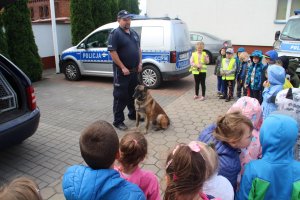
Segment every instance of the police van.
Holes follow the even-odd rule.
[[[188,29],[186,24],[180,19],[171,19],[168,17],[163,18],[140,18],[132,19],[131,24],[131,28],[135,30],[140,36],[141,40],[142,57],[143,69],[140,75],[143,84],[150,88],[155,88],[159,87],[162,81],[175,80],[185,77],[189,75],[189,59],[191,55],[191,48]],[[111,31],[119,26],[118,22],[114,22],[102,26],[93,31],[75,46],[63,51],[60,57],[60,69],[65,75],[66,79],[72,81],[79,80],[82,75],[113,77],[112,59],[107,49],[108,41],[108,37]]]
[[[279,56],[287,56],[291,59],[296,60],[299,64],[300,62],[300,10],[296,10],[295,12],[294,10],[295,15],[289,18],[282,32],[278,31],[275,34],[275,41],[273,46],[276,51],[277,51]],[[300,78],[300,66],[299,66],[296,71]]]

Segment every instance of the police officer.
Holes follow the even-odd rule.
[[[134,120],[136,119],[136,115],[134,105],[134,101],[133,96],[134,90],[138,83],[138,75],[137,73],[142,71],[142,59],[140,45],[140,39],[138,34],[134,30],[130,28],[131,20],[132,15],[126,10],[120,10],[117,16],[117,20],[120,26],[112,31],[109,36],[108,49],[113,60],[114,86],[113,96],[114,96],[113,106],[114,120],[113,125],[120,130],[125,130],[128,128],[124,123],[124,115],[123,111],[127,105],[128,111],[129,109],[128,115],[129,119]]]

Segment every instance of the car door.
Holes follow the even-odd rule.
[[[81,51],[80,61],[81,60],[83,70],[84,70],[85,74],[89,74],[94,75],[98,74],[103,76],[108,75],[108,76],[112,74],[112,60],[109,53],[107,49],[108,39],[109,33],[110,33],[112,29],[104,29],[106,30],[101,30],[89,36],[84,42],[85,51]]]

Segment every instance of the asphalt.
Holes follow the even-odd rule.
[[[63,74],[55,74],[55,70],[46,70],[43,74],[43,80],[38,82],[34,83],[38,105],[41,111],[41,118],[38,130],[34,135],[26,140],[22,144],[0,151],[0,184],[6,183],[14,178],[22,176],[30,177],[38,183],[43,199],[54,200],[58,200],[65,199],[62,192],[61,181],[63,175],[67,167],[76,164],[84,163],[81,157],[78,143],[80,134],[83,129],[91,123],[97,120],[105,120],[109,122],[113,122],[112,107],[112,78],[86,78],[77,82],[70,82],[65,80]],[[214,66],[209,66],[207,77],[207,98],[205,101],[193,100],[194,92],[194,85],[192,76],[187,77],[179,81],[165,83],[159,90],[151,90],[152,96],[156,99],[165,110],[171,120],[171,125],[167,130],[159,131],[150,130],[146,137],[149,144],[148,156],[142,164],[142,168],[153,171],[157,175],[161,185],[161,191],[164,190],[165,161],[169,151],[179,143],[185,143],[197,139],[200,131],[207,125],[215,121],[218,115],[225,113],[233,103],[218,99],[216,93],[216,77],[212,74]],[[135,125],[135,122],[126,119],[124,123],[133,129]],[[120,139],[125,133],[117,130],[117,131]]]

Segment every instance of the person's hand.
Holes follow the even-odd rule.
[[[264,81],[263,86],[264,87],[268,87],[269,85],[269,81],[265,80],[267,81]]]
[[[130,73],[130,71],[125,67],[122,68],[123,75],[129,75]]]
[[[202,64],[200,62],[198,65],[197,63],[197,68],[200,69],[202,68]]]
[[[139,63],[138,67],[137,70],[138,68],[138,73],[142,72],[142,63]]]
[[[247,88],[248,86],[247,82],[246,84],[245,82],[244,87]]]

